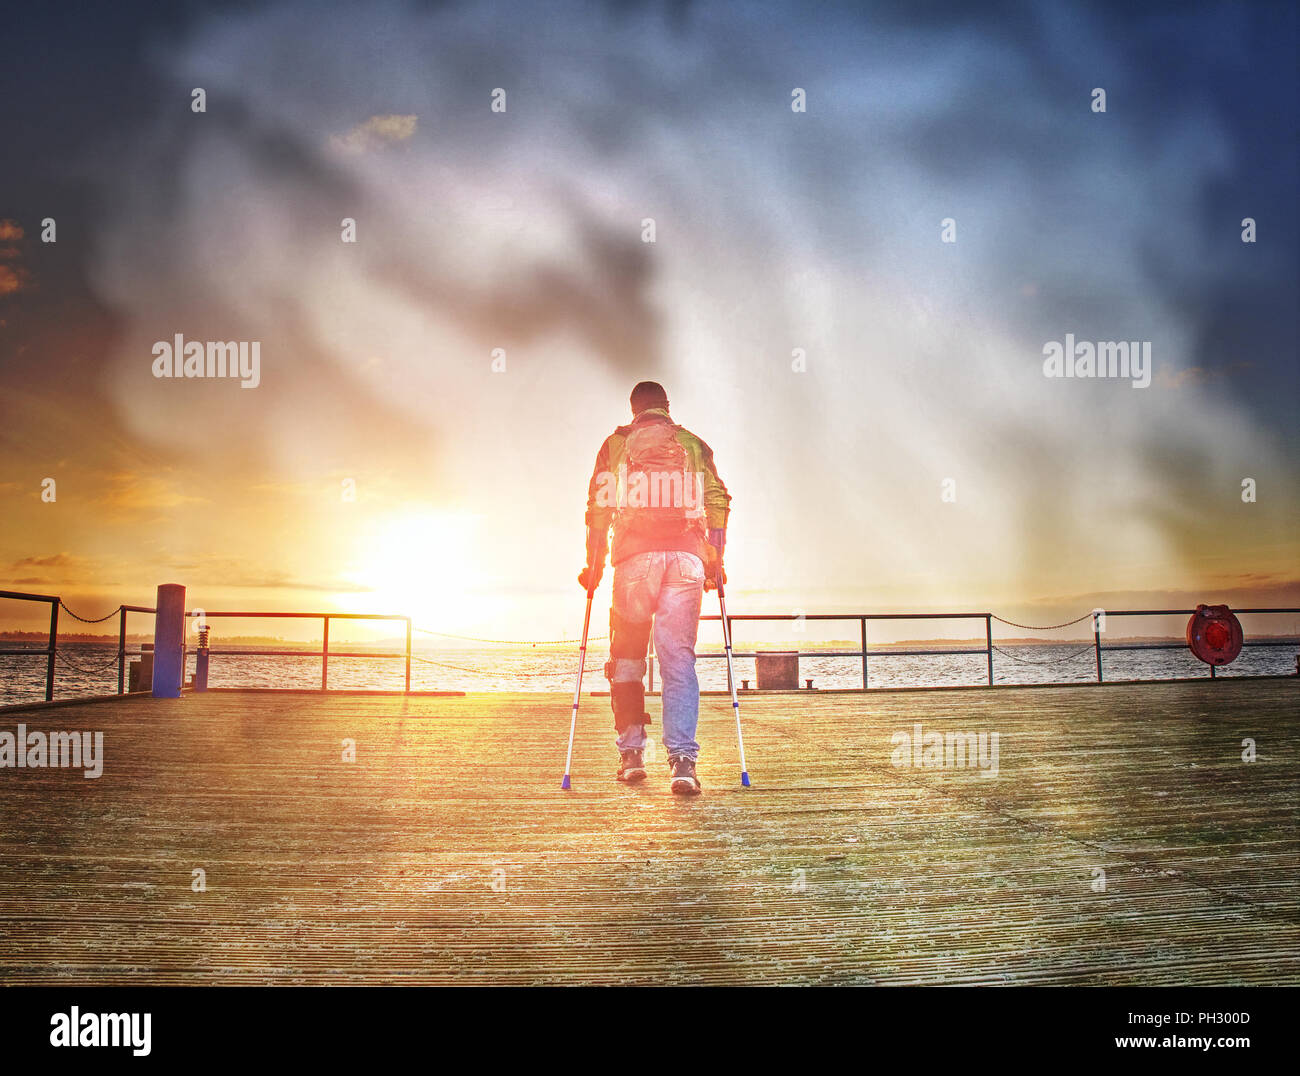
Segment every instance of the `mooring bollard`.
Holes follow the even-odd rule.
[[[139,661],[132,661],[129,666],[129,673],[128,690],[133,693],[151,690],[153,663],[153,643],[142,643]]]
[[[757,690],[789,690],[798,688],[799,672],[799,655],[796,651],[757,651],[755,658]]]
[[[196,652],[196,671],[194,681],[194,691],[199,692],[205,692],[208,688],[209,654],[209,628],[206,624],[198,629],[198,648]]]
[[[156,698],[180,698],[184,669],[185,605],[185,587],[178,584],[164,584],[157,587],[152,695]]]

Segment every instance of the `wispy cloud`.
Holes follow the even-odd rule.
[[[35,567],[50,568],[69,567],[81,559],[66,553],[59,553],[45,556],[22,558],[14,562],[13,568]]]
[[[411,138],[417,127],[418,118],[415,114],[405,115],[388,114],[372,116],[342,135],[336,134],[330,136],[330,146],[337,151],[346,154],[358,154],[374,151]]]
[[[59,552],[53,554],[23,557],[10,562],[8,572],[16,585],[35,585],[89,578],[94,574],[95,563],[92,558],[67,552]]]
[[[1153,380],[1157,388],[1176,389],[1191,386],[1202,386],[1213,382],[1231,378],[1257,366],[1255,362],[1248,360],[1243,360],[1216,367],[1195,366],[1179,369],[1165,363],[1158,367]]]
[[[321,580],[315,581],[305,580],[291,571],[227,555],[206,553],[189,557],[164,555],[158,558],[158,564],[171,572],[183,574],[191,588],[214,587],[234,589],[277,590],[308,592],[321,596],[333,593],[369,593],[369,588],[342,581]]]
[[[0,219],[0,297],[20,291],[29,283],[30,275],[19,262],[21,258],[20,244],[25,234],[23,228],[16,222],[10,219]]]
[[[97,503],[110,513],[129,513],[146,510],[172,508],[184,505],[206,503],[207,498],[187,493],[177,487],[174,481],[158,476],[140,474],[128,472],[118,472],[107,477],[105,489],[97,499]]]

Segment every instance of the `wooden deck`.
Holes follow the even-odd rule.
[[[748,697],[742,706],[753,789],[739,788],[729,701],[706,697],[701,725],[703,798],[682,802],[669,796],[662,753],[645,787],[616,785],[607,700],[583,699],[571,792],[559,790],[570,702],[562,695],[440,698],[218,692],[170,701],[144,698],[0,714],[0,729],[104,730],[106,767],[98,781],[73,770],[0,770],[0,984],[578,983],[1181,984],[1300,983],[1300,680]],[[927,731],[998,731],[1000,772],[893,767],[890,734],[920,721]],[[344,737],[357,740],[357,762],[340,761]],[[1258,763],[1241,761],[1245,737],[1257,741]],[[192,869],[206,870],[207,892],[191,892]]]

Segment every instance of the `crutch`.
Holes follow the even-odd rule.
[[[577,715],[579,704],[582,679],[584,670],[590,619],[595,589],[588,589],[580,652],[580,661],[577,673],[571,719],[571,726],[564,774],[561,786],[562,790],[570,790],[570,773]]]
[[[731,634],[726,612],[723,582],[719,579],[717,587],[727,663],[729,685],[736,727],[741,769],[741,784],[745,787],[750,787],[750,778],[747,771],[740,717],[740,712],[734,674]]]

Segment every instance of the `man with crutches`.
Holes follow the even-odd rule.
[[[614,591],[610,619],[610,660],[606,663],[620,762],[616,779],[630,783],[645,780],[644,751],[650,717],[645,710],[646,660],[652,625],[662,679],[662,739],[669,758],[672,792],[692,796],[702,789],[696,773],[699,700],[695,647],[704,590],[726,580],[721,566],[730,497],[717,473],[709,446],[669,417],[669,402],[661,384],[641,381],[631,393],[632,424],[618,427],[600,448],[590,484],[587,513],[587,561],[578,581],[591,596],[602,578],[611,526]]]

